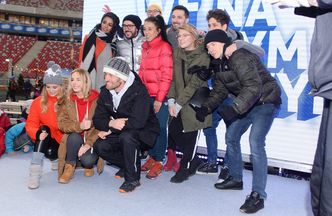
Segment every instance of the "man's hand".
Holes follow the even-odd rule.
[[[237,50],[237,47],[235,43],[232,43],[231,45],[226,48],[225,53],[226,54],[224,54],[227,59],[229,59],[229,58],[233,53],[234,52]]]
[[[129,118],[120,118],[116,119],[111,119],[109,122],[109,127],[121,131],[125,125],[128,119]]]

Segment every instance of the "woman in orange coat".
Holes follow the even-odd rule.
[[[57,123],[57,101],[64,96],[63,91],[63,84],[60,67],[61,66],[55,64],[46,70],[43,80],[44,86],[40,96],[35,99],[32,103],[25,128],[29,136],[35,143],[33,155],[30,168],[30,175],[28,185],[29,189],[35,189],[39,187],[40,178],[42,174],[42,168],[44,155],[52,161],[55,161],[58,157],[58,152],[59,144],[62,140],[63,134],[58,128]]]

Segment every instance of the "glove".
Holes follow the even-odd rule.
[[[232,124],[236,119],[237,121],[238,114],[234,108],[232,107],[234,106],[225,105],[221,105],[219,109],[218,108],[218,113],[220,114],[224,121],[227,127]]]
[[[205,121],[205,117],[208,115],[208,111],[207,107],[202,106],[201,108],[197,108],[195,109],[196,113],[196,119],[201,122],[204,122]]]
[[[195,65],[191,67],[190,67],[187,72],[189,74],[195,74],[196,73],[203,68],[207,68],[205,66],[201,66]]]
[[[197,75],[201,80],[206,81],[210,79],[212,75],[212,71],[208,68],[204,67],[202,67],[202,69],[197,72]]]

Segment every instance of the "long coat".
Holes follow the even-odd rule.
[[[188,103],[188,102],[194,94],[197,89],[204,86],[208,86],[207,80],[206,82],[198,78],[197,74],[187,74],[188,69],[194,66],[205,66],[208,68],[210,60],[208,55],[203,46],[201,45],[194,50],[189,52],[187,52],[180,48],[176,49],[173,54],[173,77],[168,95],[168,98],[174,98],[177,103],[182,106],[180,113],[184,130],[186,132],[196,131],[211,126],[212,119],[210,114],[206,117],[204,122],[198,121],[195,116],[196,114],[194,110]],[[183,80],[182,63],[183,61],[184,65],[184,75],[185,81]]]

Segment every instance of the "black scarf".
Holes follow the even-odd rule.
[[[87,39],[83,48],[82,62],[83,62],[87,59],[85,59],[90,51],[91,49],[95,49],[96,45],[96,39],[97,37],[105,42],[110,44],[112,49],[113,55],[116,55],[116,45],[115,43],[116,39],[115,34],[117,33],[113,31],[108,34],[104,33],[106,35],[104,36],[98,36],[97,34],[100,32],[101,24],[97,24],[92,30],[89,34],[88,38]],[[90,61],[89,67],[87,71],[90,73],[92,71],[96,68],[95,54],[92,58]]]

